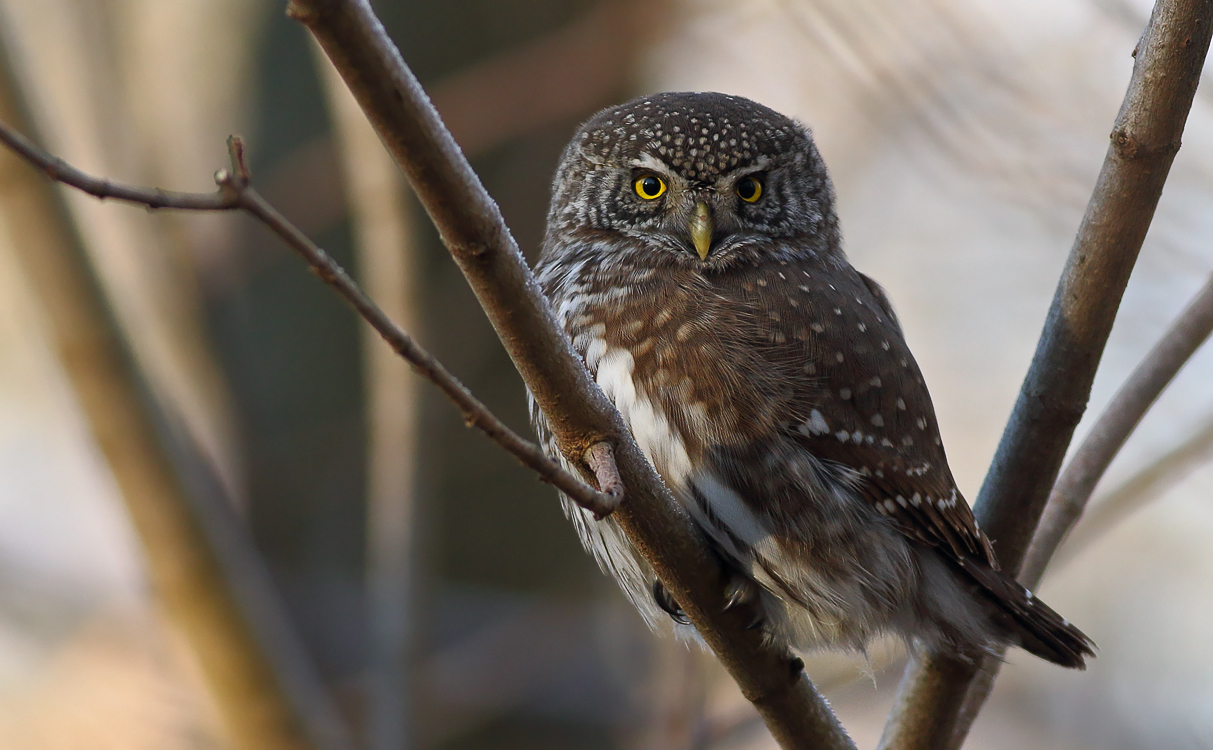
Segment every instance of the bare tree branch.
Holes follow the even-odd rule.
[[[122,184],[91,176],[44,152],[0,121],[0,141],[55,180],[103,199],[111,198],[155,208],[212,211],[241,209],[259,219],[305,259],[319,278],[331,286],[421,375],[435,384],[460,408],[469,427],[475,426],[528,467],[587,509],[601,516],[609,515],[618,498],[594,489],[546,456],[539,447],[521,437],[502,422],[439,362],[396,325],[359,288],[345,270],[265,201],[251,186],[243,155],[243,142],[238,138],[229,139],[234,169],[217,171],[215,179],[220,188],[216,193],[185,193]]]
[[[629,434],[617,412],[595,384],[557,324],[498,211],[365,0],[292,0],[287,12],[308,27],[337,67],[388,147],[401,165],[447,246],[465,274],[518,369],[548,419],[562,452],[582,466],[590,447],[603,441],[612,445],[628,498],[613,515],[761,714],[784,748],[854,747],[803,672],[803,664],[783,647],[765,642],[758,630],[747,630],[741,612],[726,612],[719,566]]]
[[[1086,406],[1093,379],[1126,284],[1154,213],[1194,97],[1213,28],[1213,0],[1159,0],[1138,46],[1132,79],[1111,135],[1112,141],[1057,290],[1033,362],[975,506],[976,517],[993,542],[1003,569],[1018,572],[1074,431]],[[967,727],[957,730],[957,717],[982,659],[976,654],[965,660],[934,654],[910,661],[880,747],[901,750],[950,747],[962,740]]]

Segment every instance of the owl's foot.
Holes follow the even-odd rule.
[[[689,625],[690,621],[681,607],[673,598],[669,593],[660,580],[654,580],[652,588],[652,593],[655,603],[664,611],[677,623],[683,625]]]
[[[722,611],[727,612],[738,608],[749,615],[745,629],[754,629],[762,627],[766,620],[757,585],[744,576],[733,574],[725,588],[725,605]],[[652,593],[655,603],[677,623],[683,625],[689,625],[690,621],[685,612],[659,580],[655,580],[652,586]]]

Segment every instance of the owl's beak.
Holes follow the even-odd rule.
[[[689,226],[692,242],[701,260],[705,260],[709,253],[714,229],[712,217],[706,202],[700,201],[696,205],[695,212],[690,221]]]

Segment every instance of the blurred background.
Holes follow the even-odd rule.
[[[172,408],[250,530],[308,655],[360,745],[370,750],[552,748],[756,750],[775,747],[754,713],[708,655],[652,634],[582,551],[551,490],[472,430],[434,389],[416,380],[282,244],[245,216],[152,213],[67,193],[62,219],[95,264],[155,393]],[[377,12],[500,206],[524,252],[535,257],[557,156],[577,125],[599,108],[654,90],[715,90],[749,96],[809,124],[832,171],[851,262],[887,286],[933,394],[954,472],[967,497],[974,497],[1012,405],[1106,146],[1151,4],[1144,0],[648,0],[376,0]],[[22,100],[36,141],[87,171],[137,183],[207,192],[230,132],[246,136],[255,183],[266,198],[363,281],[376,298],[506,421],[528,436],[523,387],[459,273],[302,26],[286,18],[281,0],[0,0],[0,65]],[[190,648],[154,602],[142,551],[115,484],[50,343],[43,306],[15,252],[22,238],[6,187],[29,169],[0,160],[0,747],[13,750],[201,750],[228,746]],[[1096,494],[1107,502],[1062,550],[1041,595],[1099,642],[1099,656],[1086,673],[1068,673],[1013,651],[967,748],[1213,748],[1213,428],[1213,352],[1206,348],[1186,367],[1133,437]],[[1080,435],[1213,269],[1213,92],[1199,90],[1180,152],[1115,327]],[[891,644],[860,660],[824,655],[808,666],[860,747],[874,747],[905,659]]]

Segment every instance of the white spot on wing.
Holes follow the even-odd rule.
[[[810,413],[810,418],[805,424],[810,432],[817,435],[828,433],[830,429],[821,412],[814,408]]]

